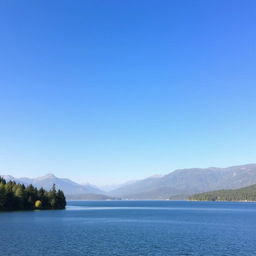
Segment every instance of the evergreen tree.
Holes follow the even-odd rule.
[[[2,178],[0,176],[0,211],[24,210],[43,209],[65,209],[66,203],[65,196],[62,190],[57,191],[54,183],[52,189],[48,192],[42,188],[38,189],[32,185],[27,186],[27,187],[22,184],[18,184],[12,181],[7,182]]]

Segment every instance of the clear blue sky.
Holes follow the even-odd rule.
[[[256,162],[256,1],[215,0],[209,1],[186,0],[166,1],[137,0],[45,1],[10,1],[0,2],[0,173],[33,177],[52,172],[61,177],[67,177],[77,181],[103,184],[141,178],[159,173],[167,173],[177,168],[193,167],[224,166]]]

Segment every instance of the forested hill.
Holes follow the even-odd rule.
[[[250,186],[238,189],[224,190],[220,190],[202,193],[196,194],[188,198],[191,200],[202,201],[256,201],[256,185],[251,185],[253,186]]]
[[[31,185],[26,186],[22,184],[19,184],[13,181],[6,182],[3,178],[0,177],[0,211],[12,211],[19,210],[50,209],[65,209],[66,204],[66,200],[63,191],[55,189],[55,185],[53,185],[52,189],[48,191],[42,188],[39,189]]]

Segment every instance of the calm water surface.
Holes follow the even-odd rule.
[[[0,250],[4,255],[27,256],[49,256],[110,255],[150,255],[154,256],[171,255],[220,256],[237,255],[256,256],[256,203],[233,203],[199,202],[159,201],[73,201],[68,203],[67,210],[0,213]]]

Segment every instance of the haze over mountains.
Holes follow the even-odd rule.
[[[166,175],[160,176],[154,176],[141,180],[126,183],[120,185],[116,188],[109,191],[109,188],[104,191],[90,184],[82,185],[74,182],[68,179],[58,178],[52,174],[33,179],[27,178],[20,178],[18,179],[11,176],[2,176],[8,180],[14,180],[19,183],[32,184],[38,187],[43,187],[48,190],[54,182],[56,187],[62,189],[66,195],[72,195],[72,199],[76,199],[76,194],[79,199],[85,198],[88,199],[92,198],[99,199],[111,199],[115,198],[130,199],[166,199],[170,198],[177,199],[186,198],[190,195],[198,193],[222,189],[234,189],[248,186],[256,184],[256,164],[249,164],[247,165],[243,165],[224,168],[218,168],[214,167],[208,168],[202,168],[182,169],[176,170]]]

